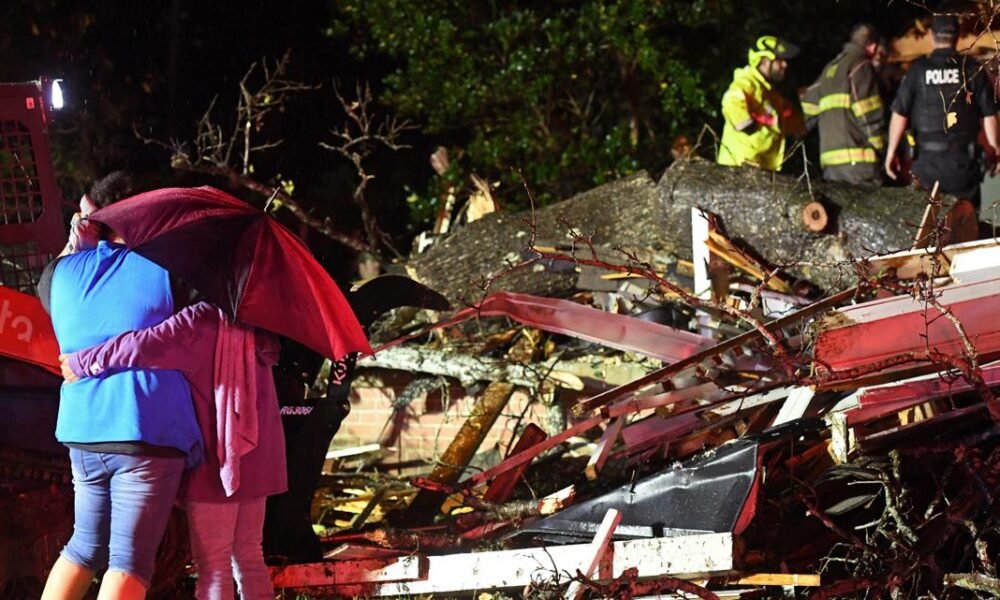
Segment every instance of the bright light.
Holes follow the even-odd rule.
[[[52,81],[51,88],[51,107],[56,110],[64,108],[64,101],[63,92],[60,84],[61,80],[57,79]]]

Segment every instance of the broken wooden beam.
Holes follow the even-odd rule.
[[[775,291],[788,294],[792,293],[794,282],[788,279],[786,275],[775,270],[771,267],[762,263],[756,263],[751,259],[746,251],[738,247],[716,228],[710,227],[707,244],[712,254],[730,265],[739,269],[763,282],[766,287]],[[763,269],[768,267],[769,271]]]
[[[514,385],[504,382],[492,382],[485,390],[474,406],[472,411],[438,461],[428,479],[436,484],[451,485],[457,482],[507,404],[514,390]],[[422,488],[408,508],[408,515],[414,518],[427,517],[432,519],[445,498],[442,494]]]
[[[910,407],[928,401],[970,391],[974,388],[967,380],[956,377],[943,377],[938,373],[920,376],[891,384],[862,389],[858,397],[859,406],[845,410],[848,425],[855,426]],[[985,385],[992,387],[1000,386],[1000,363],[992,363],[982,367],[982,375]]]
[[[624,422],[624,417],[616,417],[608,426],[599,441],[596,448],[585,469],[585,474],[588,480],[592,481],[596,480],[614,445],[618,438]]]
[[[590,579],[596,571],[608,548],[615,530],[623,517],[617,509],[608,509],[590,545],[591,554],[585,555],[577,571],[585,578]],[[583,595],[585,588],[580,580],[573,580],[562,596],[569,600],[579,600]],[[575,576],[575,572],[570,573]]]
[[[967,253],[998,246],[998,241],[994,238],[984,239],[948,245],[941,247],[931,247],[913,250],[912,249],[894,253],[871,257],[865,261],[868,276],[875,276],[884,271],[893,270],[899,279],[911,279],[923,273],[931,276],[948,274],[950,265],[957,257]]]
[[[537,507],[539,515],[550,515],[556,513],[572,504],[575,500],[576,496],[576,490],[575,485],[570,485],[544,497],[539,500]]]
[[[725,399],[717,400],[705,406],[690,407],[666,418],[655,416],[639,421],[624,428],[621,432],[621,437],[625,446],[624,453],[631,454],[686,436],[700,429],[712,428],[722,423],[724,418],[786,398],[794,388],[777,386],[773,388],[740,395],[732,395]],[[715,419],[707,418],[714,415]]]
[[[685,403],[695,400],[703,401],[712,400],[731,395],[732,391],[721,388],[713,381],[661,393],[635,397],[626,399],[600,409],[601,415],[608,419],[636,413],[651,409],[666,407],[680,403]]]
[[[422,572],[426,572],[427,558],[415,555],[408,555],[396,558],[380,559],[343,560],[270,568],[270,577],[276,589],[319,587],[358,584],[373,584],[398,581],[410,581],[420,578]]]
[[[429,482],[422,478],[414,478],[413,484],[420,488],[436,489],[443,492],[450,493],[463,489],[469,489],[481,483],[488,481],[521,465],[530,463],[533,459],[542,453],[561,444],[571,438],[600,425],[605,420],[601,417],[597,416],[578,423],[540,443],[526,450],[507,458],[496,465],[472,476],[455,486],[443,486]]]
[[[356,561],[337,561],[283,568],[290,574],[309,573],[308,580],[284,575],[281,568],[271,569],[276,588],[320,587],[344,596],[411,596],[419,594],[439,594],[515,588],[542,581],[566,580],[593,551],[592,544],[581,544],[429,556],[409,556],[405,558],[418,562],[419,577],[392,581],[365,579],[378,561],[365,561],[365,569],[360,569]],[[661,538],[651,538],[613,542],[603,561],[599,562],[594,579],[604,582],[620,576],[627,568],[635,568],[640,581],[666,575],[691,578],[729,572],[734,566],[734,539],[732,533],[710,533]],[[413,567],[394,575],[413,575]],[[382,561],[387,566],[399,563],[402,559]]]

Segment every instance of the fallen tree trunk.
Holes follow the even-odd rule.
[[[490,280],[490,291],[507,290],[554,296],[572,293],[577,276],[570,265],[537,264],[493,278],[523,260],[532,236],[546,244],[569,239],[570,225],[602,248],[624,248],[652,258],[659,268],[676,258],[691,260],[691,208],[700,207],[719,215],[730,239],[746,244],[768,261],[777,265],[800,263],[792,272],[829,290],[842,289],[853,283],[852,269],[834,264],[850,256],[861,257],[910,248],[924,212],[928,194],[907,188],[876,188],[815,181],[810,185],[794,177],[755,169],[723,167],[700,159],[675,163],[656,184],[644,171],[530,213],[494,213],[462,228],[407,264],[410,275],[447,296],[452,302],[476,303],[483,295],[482,283]],[[604,255],[601,259],[624,263],[624,255]],[[580,256],[590,258],[588,249],[577,249]],[[825,226],[817,233],[817,220],[825,219]]]
[[[852,269],[843,261],[907,249],[912,246],[930,194],[909,188],[878,188],[819,181],[810,182],[753,168],[731,168],[700,160],[677,162],[665,172],[658,185],[662,203],[672,223],[689,224],[691,208],[699,207],[719,215],[730,238],[747,245],[773,264],[780,266],[801,263],[792,272],[829,290],[842,289],[855,283]],[[691,232],[689,226],[674,227],[679,255],[686,258],[690,254]],[[826,224],[819,232],[811,230],[815,225],[817,201],[825,211]],[[954,199],[944,198],[945,212]]]
[[[536,211],[532,225],[532,213],[493,213],[462,228],[409,261],[407,268],[411,276],[448,297],[454,303],[474,304],[483,297],[482,280],[490,280],[510,265],[521,262],[534,229],[537,239],[550,243],[554,240],[567,240],[567,223],[580,229],[582,234],[593,234],[595,242],[607,246],[661,249],[667,256],[675,250],[671,236],[663,234],[670,226],[661,205],[656,185],[644,171],[627,178],[607,184]],[[490,291],[508,290],[547,296],[566,296],[573,288],[577,277],[570,265],[550,266],[543,275],[531,268],[513,271],[491,283]]]

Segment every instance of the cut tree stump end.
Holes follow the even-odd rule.
[[[803,223],[809,231],[816,232],[820,232],[824,230],[828,223],[828,216],[827,211],[821,203],[816,201],[812,201],[805,205],[802,210],[802,215]]]

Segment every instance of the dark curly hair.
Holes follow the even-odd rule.
[[[87,195],[97,208],[101,208],[137,194],[139,190],[133,175],[127,171],[117,170],[94,182]]]

